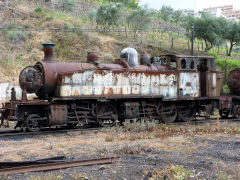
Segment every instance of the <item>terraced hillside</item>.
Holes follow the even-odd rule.
[[[110,62],[115,58],[119,57],[119,53],[124,47],[131,46],[136,48],[141,53],[149,53],[153,55],[156,54],[163,53],[163,49],[149,45],[140,44],[127,39],[117,37],[108,33],[96,32],[72,32],[73,28],[90,29],[94,28],[86,17],[89,10],[94,9],[99,6],[99,3],[83,0],[77,0],[73,11],[69,11],[68,7],[64,7],[61,0],[52,0],[51,2],[43,0],[36,1],[32,0],[6,0],[0,2],[0,22],[2,30],[0,33],[0,51],[1,55],[0,62],[0,82],[4,82],[9,81],[17,85],[19,71],[24,67],[42,59],[43,55],[41,43],[48,42],[56,42],[55,55],[57,61],[77,61],[82,62],[86,61],[87,52],[92,51],[98,52],[100,57],[100,62]]]

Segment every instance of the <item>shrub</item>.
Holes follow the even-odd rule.
[[[62,10],[72,12],[74,11],[75,7],[76,4],[74,0],[62,0],[61,2],[61,6]]]
[[[105,139],[106,142],[110,142],[114,141],[114,140],[113,136],[106,136]]]
[[[20,31],[10,31],[8,32],[7,33],[7,39],[9,42],[17,44],[18,43],[25,42],[26,38],[26,34],[24,32]]]
[[[42,8],[38,7],[34,10],[36,13],[41,13],[42,12]]]
[[[88,12],[88,17],[92,24],[93,24],[96,18],[96,11],[94,10],[92,10]]]
[[[136,121],[132,122],[128,121],[124,122],[124,128],[126,131],[137,132],[148,131],[152,131],[157,128],[158,124],[158,122],[154,120],[152,121],[148,121],[143,120],[139,121]]]

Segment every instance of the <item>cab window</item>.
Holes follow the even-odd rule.
[[[170,69],[176,69],[177,68],[177,64],[176,60],[172,59],[170,62]]]
[[[185,58],[181,59],[181,69],[184,70],[195,70],[196,64],[196,59],[190,58]]]
[[[181,69],[186,69],[186,61],[187,60],[183,59],[181,61]]]
[[[189,69],[193,69],[191,70],[195,69],[195,63],[194,59],[190,59],[189,68]]]

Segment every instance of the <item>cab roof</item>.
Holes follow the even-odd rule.
[[[167,54],[164,56],[174,56],[178,58],[203,58],[210,59],[214,58],[214,56],[202,55],[198,55],[194,56],[190,55],[174,54]]]

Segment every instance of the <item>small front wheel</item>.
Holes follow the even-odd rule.
[[[37,114],[32,114],[28,116],[26,120],[26,126],[28,131],[32,132],[36,132],[40,130],[40,126],[41,122],[40,124],[41,117]]]

